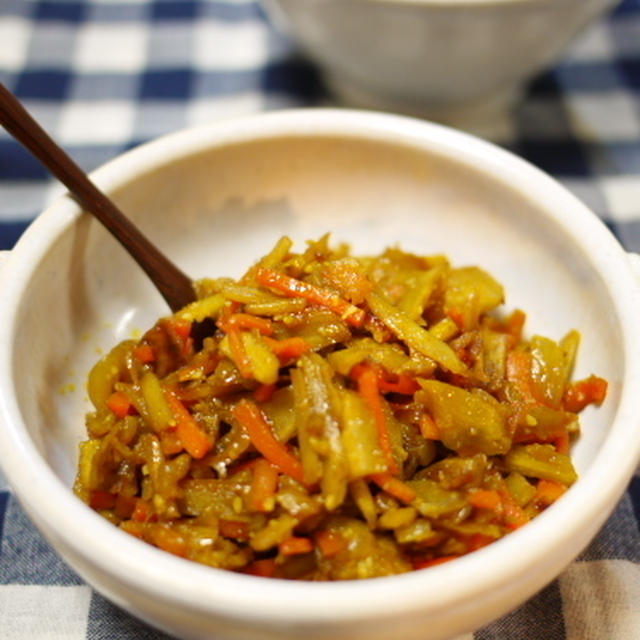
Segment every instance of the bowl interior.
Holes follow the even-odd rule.
[[[510,186],[507,177],[490,176],[488,166],[454,158],[450,153],[414,148],[392,140],[364,140],[354,136],[293,136],[216,146],[163,163],[140,175],[124,176],[112,195],[149,237],[192,277],[238,276],[283,234],[291,235],[298,247],[330,230],[335,242],[348,242],[357,254],[377,253],[390,244],[421,254],[445,253],[457,265],[482,265],[507,287],[506,311],[519,307],[528,313],[527,331],[559,339],[572,328],[580,329],[583,337],[575,377],[596,373],[610,380],[610,398],[600,410],[588,409],[582,416],[583,434],[573,452],[580,472],[587,471],[606,435],[617,408],[625,365],[620,326],[606,282],[597,270],[595,260],[550,213],[544,196],[537,199]],[[83,385],[91,364],[115,343],[147,328],[168,309],[140,270],[99,224],[86,216],[76,216],[70,200],[53,206],[71,217],[68,226],[47,249],[30,275],[20,303],[12,363],[18,403],[31,436],[56,474],[70,487],[75,476],[78,441],[84,437],[83,414],[90,408]]]

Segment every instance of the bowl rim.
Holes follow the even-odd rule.
[[[548,5],[558,5],[558,0],[348,0],[353,4],[369,4],[386,5],[390,7],[395,7],[412,8],[419,7],[439,9],[448,9],[453,10],[475,8],[490,8],[505,7],[509,5],[523,6]],[[618,0],[601,0],[603,6],[615,4]],[[265,0],[267,3],[282,4],[282,0]],[[576,4],[576,0],[559,0],[568,4]]]
[[[0,371],[0,463],[17,496],[31,517],[80,557],[88,556],[103,573],[115,575],[125,584],[163,602],[170,600],[189,610],[253,622],[308,623],[335,620],[354,622],[421,610],[437,611],[452,603],[469,604],[485,592],[498,589],[543,562],[550,547],[568,547],[565,565],[582,549],[573,540],[581,540],[581,530],[587,522],[603,523],[624,491],[640,457],[640,437],[633,438],[637,423],[635,404],[640,384],[640,361],[627,356],[618,409],[610,429],[616,437],[608,437],[583,477],[562,498],[563,509],[550,508],[529,524],[499,542],[452,562],[423,571],[371,580],[337,583],[313,583],[263,579],[210,568],[171,556],[125,534],[84,505],[53,472],[30,439],[17,403],[16,388],[11,371],[17,310],[28,282],[48,248],[81,216],[81,209],[65,194],[48,207],[27,230],[0,270],[0,290],[5,291],[0,327]],[[273,138],[342,136],[383,142],[439,154],[477,169],[531,196],[545,193],[545,209],[556,213],[555,219],[591,259],[609,289],[623,333],[624,354],[640,351],[640,328],[634,325],[640,313],[639,286],[627,254],[604,224],[590,210],[560,184],[524,160],[488,142],[446,127],[402,116],[349,110],[316,108],[275,111],[226,120],[173,133],[126,152],[92,173],[92,177],[107,193],[168,162],[226,145]],[[170,597],[165,587],[168,579],[172,585]],[[487,574],[487,565],[501,568]],[[60,514],[65,513],[65,525],[60,527]]]

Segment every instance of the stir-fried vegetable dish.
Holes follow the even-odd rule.
[[[580,335],[572,330],[558,342],[542,336],[523,338],[524,312],[501,315],[496,310],[504,301],[503,287],[481,267],[453,267],[444,256],[421,257],[391,247],[377,257],[354,257],[347,246],[330,247],[327,235],[296,254],[286,236],[239,279],[206,279],[196,283],[197,301],[158,322],[141,339],[122,342],[93,367],[87,384],[94,411],[85,418],[89,439],[81,443],[76,493],[99,513],[125,531],[171,553],[214,567],[262,576],[311,580],[335,580],[378,577],[429,567],[477,550],[527,523],[554,502],[578,477],[569,455],[570,442],[579,432],[578,414],[587,404],[602,404],[608,383],[595,376],[574,382],[571,377]]]

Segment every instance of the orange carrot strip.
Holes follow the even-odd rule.
[[[135,507],[132,514],[132,520],[142,523],[148,522],[152,521],[156,519],[156,515],[154,514],[150,503],[140,498],[138,498],[135,503]]]
[[[445,563],[456,559],[461,556],[453,555],[444,556],[427,560],[415,561],[412,564],[414,570],[424,569]]]
[[[548,480],[540,479],[537,484],[535,500],[546,505],[550,505],[566,492],[567,486],[562,483]]]
[[[558,453],[568,454],[570,449],[570,437],[568,431],[565,430],[554,439],[555,446]]]
[[[274,575],[276,566],[274,557],[255,561],[246,567],[243,572],[246,574],[262,577],[271,577]]]
[[[308,553],[313,551],[314,546],[312,542],[309,538],[299,537],[294,537],[292,536],[283,541],[279,546],[279,553],[284,556],[297,555]]]
[[[273,333],[273,327],[272,322],[268,319],[243,313],[235,313],[229,316],[225,326],[246,330],[257,329],[261,334],[269,336]]]
[[[208,436],[185,406],[174,394],[165,389],[164,395],[176,420],[176,432],[186,451],[195,459],[199,459],[205,456],[212,448],[212,444]]]
[[[173,429],[166,429],[159,434],[161,448],[163,453],[166,455],[174,455],[184,450],[184,446],[177,432]]]
[[[185,341],[190,335],[191,331],[191,323],[187,321],[174,320],[170,322],[170,326],[173,331]]]
[[[91,490],[89,498],[89,504],[91,508],[96,510],[111,509],[115,506],[117,497],[116,495],[105,491],[97,490]]]
[[[399,374],[392,376],[396,379],[391,380],[383,374],[378,381],[380,391],[396,393],[406,395],[411,395],[420,389],[420,385],[412,378],[405,374]]]
[[[151,540],[155,546],[163,550],[178,556],[182,557],[186,556],[187,546],[185,539],[178,532],[168,528],[163,527],[161,528],[154,528],[151,536]]]
[[[438,428],[434,420],[429,414],[424,413],[420,416],[419,423],[419,428],[421,433],[425,439],[432,440],[440,440],[441,436]]]
[[[270,399],[277,388],[277,384],[261,384],[254,390],[253,395],[254,399],[259,403],[267,402]]]
[[[559,453],[569,453],[570,447],[570,435],[566,427],[560,427],[554,430],[550,430],[544,434],[540,434],[524,429],[517,428],[513,438],[513,442],[518,444],[541,443],[550,444],[554,445]]]
[[[490,544],[495,541],[495,538],[481,533],[477,533],[472,535],[468,537],[469,550],[474,551],[484,547]]]
[[[377,474],[372,474],[369,478],[389,494],[404,503],[410,503],[415,499],[416,495],[413,489],[397,478],[388,473],[381,473]]]
[[[118,418],[122,419],[128,415],[131,408],[132,404],[127,394],[122,391],[114,391],[108,398],[106,402],[107,406]]]
[[[352,367],[349,373],[350,378],[357,382],[361,375],[366,371],[371,369],[375,371],[377,376],[379,373],[379,369],[378,365],[372,364],[365,362],[359,362]]]
[[[506,326],[507,333],[511,336],[513,343],[516,344],[521,341],[523,328],[526,321],[526,315],[521,309],[515,309],[507,319]]]
[[[231,476],[246,470],[253,470],[255,464],[262,458],[254,458],[247,461],[242,462],[233,464],[232,466],[228,467],[228,476]]]
[[[447,314],[455,323],[459,329],[464,329],[464,317],[461,311],[457,308],[453,308],[448,310]]]
[[[475,508],[483,509],[495,511],[501,504],[501,498],[499,493],[494,490],[479,489],[471,491],[467,495],[467,500]]]
[[[248,378],[253,378],[253,373],[250,360],[246,352],[242,338],[242,332],[234,327],[228,327],[227,335],[233,359],[243,377]]]
[[[516,502],[511,494],[504,485],[498,492],[500,496],[502,504],[504,520],[505,525],[511,529],[516,529],[522,526],[528,522],[529,518],[521,507]]]
[[[144,538],[143,537],[144,527],[143,523],[132,520],[126,520],[121,522],[119,526],[122,530],[140,539]]]
[[[278,469],[265,459],[258,459],[253,467],[253,474],[250,493],[250,505],[253,510],[263,512],[267,512],[272,511],[275,504],[274,496],[278,485]]]
[[[255,448],[268,460],[286,474],[303,484],[305,479],[301,462],[289,452],[285,445],[276,439],[264,415],[254,402],[247,399],[241,399],[233,409],[233,415],[246,429]]]
[[[242,521],[234,521],[221,519],[219,522],[219,531],[222,536],[229,538],[246,541],[250,538],[249,523]]]
[[[156,358],[154,348],[150,345],[146,344],[142,344],[134,348],[133,353],[135,357],[140,363],[145,364],[155,361]]]
[[[312,349],[311,345],[307,341],[300,337],[294,337],[277,340],[265,336],[264,341],[278,358],[284,361],[298,358]]]
[[[420,385],[411,377],[405,374],[396,374],[390,373],[385,370],[381,366],[364,362],[360,362],[352,367],[349,375],[352,379],[357,381],[361,374],[368,369],[373,369],[376,373],[378,381],[378,387],[381,392],[391,392],[406,395],[411,395],[420,389]]]
[[[283,273],[269,269],[261,268],[256,271],[256,279],[261,285],[290,297],[296,297],[305,299],[314,304],[326,307],[339,315],[350,324],[357,327],[361,326],[364,320],[365,312],[342,298],[334,292],[291,277]]]
[[[574,383],[567,388],[563,397],[563,405],[566,410],[575,413],[582,411],[588,404],[595,404],[599,406],[604,400],[606,396],[608,386],[607,381],[592,374],[589,378]]]
[[[326,557],[332,557],[336,555],[346,548],[347,544],[346,540],[337,533],[327,530],[322,530],[315,534],[314,539],[317,546],[321,553]]]
[[[187,358],[193,353],[194,341],[190,334],[191,334],[192,324],[188,321],[172,319],[166,320],[164,325],[172,340],[181,346],[181,352],[184,357]]]
[[[127,519],[131,518],[133,512],[136,506],[137,498],[131,496],[127,496],[119,494],[116,499],[114,510],[117,516],[122,519]]]
[[[389,473],[397,474],[399,470],[393,454],[389,429],[379,392],[377,373],[371,368],[366,368],[358,378],[358,391],[373,413],[378,434],[378,440],[386,462]]]
[[[522,394],[524,401],[536,404],[540,404],[535,388],[531,373],[532,365],[532,358],[531,354],[523,351],[512,351],[508,353],[506,369],[507,378],[518,390]]]

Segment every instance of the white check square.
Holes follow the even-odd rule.
[[[581,34],[569,47],[563,55],[564,60],[575,62],[591,62],[600,60],[605,61],[614,58],[614,48],[611,38],[611,34],[604,23],[598,22]]]
[[[567,103],[571,126],[577,139],[599,142],[624,142],[637,140],[640,135],[640,121],[637,114],[637,105],[630,94],[621,90],[612,90],[605,93],[593,92],[581,92],[567,98]]]
[[[640,566],[626,560],[603,560],[601,561],[573,563],[560,577],[560,588],[563,600],[563,609],[566,634],[566,640],[600,640],[607,638],[618,640],[637,640],[640,627]]]
[[[628,222],[640,220],[640,176],[634,175],[630,175],[624,176],[617,176],[603,177],[598,182],[606,198],[608,207],[612,217],[615,222]]]
[[[30,23],[23,19],[18,17],[9,16],[0,18],[0,69],[12,72],[17,72],[23,69],[26,65],[28,46],[30,41],[31,29]]]
[[[58,128],[58,138],[63,145],[88,145],[105,144],[116,145],[128,142],[131,138],[135,116],[135,103],[124,101],[103,101],[97,102],[77,101],[68,104],[62,111]]]
[[[268,29],[261,23],[221,24],[215,21],[201,23],[195,27],[193,62],[195,68],[203,70],[218,70],[231,71],[241,69],[248,69],[261,66],[266,62],[269,54]]]
[[[86,73],[129,73],[142,71],[145,67],[148,35],[148,31],[143,27],[118,23],[90,23],[80,28],[74,62],[74,68],[77,72]]]
[[[0,634],[4,640],[85,640],[92,589],[85,586],[2,585],[0,589]]]

